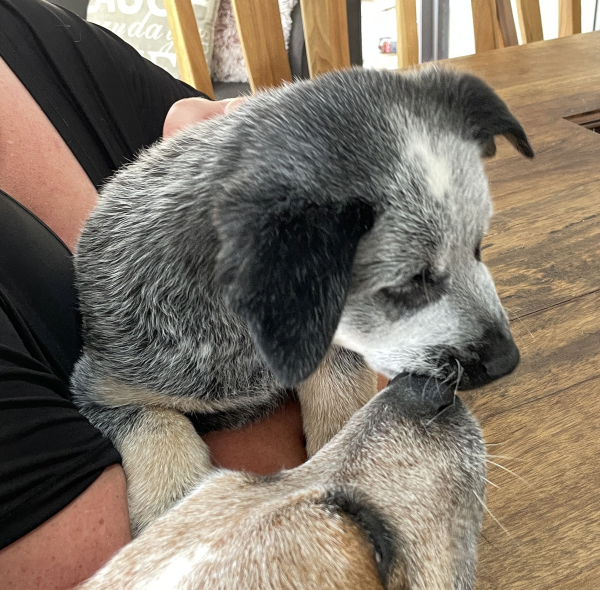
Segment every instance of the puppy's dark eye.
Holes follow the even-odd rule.
[[[474,254],[475,258],[477,261],[481,261],[481,240],[476,247],[474,251]]]
[[[419,273],[414,275],[411,280],[414,284],[421,286],[432,286],[436,283],[434,276],[430,268],[425,268]]]
[[[419,308],[437,298],[442,294],[440,279],[436,277],[431,269],[425,268],[420,272],[412,276],[410,280],[400,286],[388,287],[381,289],[380,295],[383,299],[384,304],[391,305],[397,310],[400,308],[407,310]]]

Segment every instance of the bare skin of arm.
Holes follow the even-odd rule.
[[[96,190],[75,158],[35,101],[4,62],[0,58],[0,87],[4,90],[0,104],[0,188],[19,201],[48,225],[72,251],[82,226],[97,201]],[[87,490],[55,516],[24,537],[0,551],[0,579],[7,590],[64,590],[72,588],[92,574],[130,539],[125,479],[121,466],[116,465],[107,469]],[[268,473],[298,465],[306,459],[299,405],[292,401],[267,420],[236,431],[212,433],[206,437],[215,463],[229,468]],[[192,120],[197,121],[221,114],[233,105],[188,99],[193,102],[175,107],[165,123],[165,131],[168,135]]]

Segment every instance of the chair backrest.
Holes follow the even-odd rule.
[[[518,41],[510,0],[471,0],[476,51],[477,52],[517,45]],[[418,41],[416,17],[416,0],[396,0],[397,24],[397,31],[398,39],[397,46],[398,64],[400,68],[412,66],[418,64]]]
[[[252,90],[275,86],[292,79],[281,24],[278,0],[231,0]],[[300,0],[310,76],[314,77],[331,69],[342,69],[350,66],[346,0]],[[178,61],[181,78],[213,98],[212,85],[192,7],[191,0],[164,0]],[[510,0],[471,0],[476,52],[517,45],[518,39]],[[419,60],[416,9],[416,0],[396,0],[398,64],[400,68],[416,65]],[[516,0],[523,43],[543,40],[543,33],[539,0]],[[581,0],[559,0],[559,37],[581,32]]]
[[[518,39],[510,0],[471,0],[476,52],[517,45]],[[397,49],[399,67],[407,67],[418,63],[418,43],[416,17],[416,0],[396,0],[398,37]],[[544,40],[539,0],[516,0],[519,24],[523,43]],[[581,0],[559,0],[559,36],[565,36],[581,32]]]
[[[541,15],[539,0],[517,0],[517,8],[519,24],[523,43],[535,42],[543,40],[543,33]]]
[[[524,43],[539,41],[544,40],[539,0],[516,0],[522,38]],[[559,37],[567,36],[581,32],[581,0],[559,0]]]
[[[231,0],[250,84],[253,92],[261,88],[276,86],[292,79],[281,23],[278,0]],[[300,0],[310,77],[316,76],[329,70],[350,67],[346,0]],[[191,0],[164,0],[176,52],[181,79],[213,98],[212,85],[192,7]]]

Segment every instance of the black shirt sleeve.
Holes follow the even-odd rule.
[[[63,508],[80,494],[110,465],[120,461],[119,455],[109,442],[79,414],[71,402],[68,383],[69,375],[79,353],[80,344],[71,255],[57,237],[34,216],[0,190],[0,548],[6,546],[38,526]]]
[[[142,57],[136,50],[103,27],[82,20],[67,10],[40,0],[0,0],[0,55],[19,78],[41,107],[76,157],[96,187],[100,187],[109,176],[124,163],[131,160],[140,149],[153,143],[161,136],[165,116],[173,103],[182,98],[203,95]]]
[[[65,246],[43,223],[0,190],[0,549],[42,524],[82,493],[108,466],[121,460],[116,450],[77,411],[70,401],[68,378],[80,351],[79,328],[71,257]],[[181,98],[202,95],[141,57],[137,52],[107,30],[79,19],[68,11],[41,0],[0,0],[0,54],[49,118],[97,188],[117,169],[161,136],[163,121],[171,105]]]
[[[0,291],[0,429],[0,548],[10,544],[54,515],[84,491],[109,465],[119,462],[119,456],[110,443],[83,418],[69,401],[67,384],[49,368],[32,333],[4,293]]]

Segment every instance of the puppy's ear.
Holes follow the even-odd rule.
[[[391,527],[389,527],[383,515],[369,504],[367,500],[354,489],[341,487],[330,491],[323,498],[324,503],[350,519],[360,528],[372,548],[378,572],[383,586],[387,584],[388,575],[393,563],[397,559],[396,546],[399,540],[394,538]]]
[[[518,152],[529,158],[534,158],[534,152],[523,128],[516,118],[512,115],[504,101],[482,80],[469,74],[464,74],[459,77],[458,86],[458,97],[459,107],[463,113],[469,134],[481,145],[483,157],[490,157],[496,154],[495,136],[502,135],[513,145]]]
[[[347,295],[354,256],[359,240],[374,224],[374,212],[371,206],[361,201],[321,205],[311,204],[286,189],[277,189],[277,196],[267,195],[252,203],[223,207],[217,223],[222,244],[218,264],[218,271],[229,306],[246,322],[252,338],[266,363],[282,386],[291,387],[308,377],[318,366],[331,344]]]

